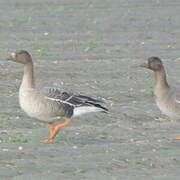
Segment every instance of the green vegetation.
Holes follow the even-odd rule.
[[[49,49],[48,47],[40,47],[36,49],[37,55],[40,56],[45,56],[49,55],[50,50]]]
[[[20,24],[23,24],[32,22],[32,18],[30,17],[26,17],[22,18],[16,18],[14,21]]]
[[[134,160],[130,161],[129,160],[128,164],[130,167],[135,168],[140,166],[141,164],[142,166],[142,163],[138,161]]]
[[[94,25],[102,25],[102,20],[100,19],[94,19],[90,22]]]
[[[71,142],[71,137],[68,136],[67,133],[66,133],[62,131],[61,130],[61,134],[60,132],[56,139],[57,141],[57,142],[61,143],[64,142],[66,144],[71,144],[70,140]]]
[[[91,52],[96,50],[98,45],[97,46],[97,42],[93,40],[89,41],[88,41],[85,46],[85,52]]]
[[[63,12],[64,12],[65,9],[64,6],[60,6],[56,7],[49,7],[48,9],[48,13],[52,16],[56,16]]]
[[[28,138],[27,140],[22,133],[16,133],[15,136],[11,137],[10,136],[8,140],[7,141],[7,142],[11,142],[16,143],[16,142],[23,143],[27,143],[28,142]]]
[[[153,96],[154,82],[153,80],[150,80],[146,89],[147,94],[151,95],[152,96]]]

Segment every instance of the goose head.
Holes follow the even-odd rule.
[[[11,53],[11,55],[6,59],[9,60],[19,63],[24,64],[24,65],[30,63],[28,62],[32,62],[32,60],[31,56],[28,52],[24,50],[19,50],[21,51]]]
[[[155,72],[158,71],[160,71],[164,69],[163,64],[160,58],[156,57],[151,57],[149,58],[148,58],[147,62],[144,63],[139,66],[142,67],[143,67],[151,70]]]

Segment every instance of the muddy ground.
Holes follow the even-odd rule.
[[[24,180],[39,179],[55,180],[59,179],[76,180],[132,180],[137,179],[141,180],[180,179],[180,143],[171,140],[180,134],[180,123],[172,121],[162,115],[154,103],[152,95],[153,75],[150,71],[136,67],[150,56],[158,56],[163,59],[168,73],[168,80],[173,84],[180,85],[180,50],[180,0],[174,0],[93,0],[89,1],[81,0],[55,0],[51,1],[45,0],[31,0],[27,1],[17,0],[0,0],[0,96],[0,180]],[[39,140],[46,138],[48,133],[46,125],[26,116],[18,106],[18,89],[21,81],[23,69],[21,65],[6,61],[7,54],[19,49],[26,49],[32,54],[34,61],[37,86],[59,86],[71,91],[105,99],[110,112],[109,114],[91,114],[72,120],[71,124],[60,132],[57,137],[57,144],[40,144]],[[160,122],[155,120],[158,116],[166,118]]]

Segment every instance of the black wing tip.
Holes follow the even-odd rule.
[[[102,112],[107,113],[108,113],[109,110],[105,107],[102,105],[107,103],[103,100],[101,99],[96,99],[88,96],[80,95],[76,95],[77,98],[79,98],[84,101],[83,104],[94,106],[100,109],[102,109]],[[82,104],[82,101],[81,102]]]
[[[96,104],[89,102],[88,103],[94,106],[103,110],[102,112],[108,113],[106,112],[110,111],[105,107],[100,104]]]
[[[103,112],[107,112],[110,111],[106,108],[102,106],[99,108],[101,108],[105,111]]]
[[[100,108],[103,110],[100,112],[108,114],[109,112],[110,111],[106,108],[102,106]]]
[[[87,101],[88,102],[95,103],[99,104],[97,103],[101,104],[105,104],[106,102],[105,101],[101,99],[97,99],[89,96],[82,95],[78,95],[75,97],[81,98]]]

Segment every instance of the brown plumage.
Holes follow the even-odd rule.
[[[49,124],[50,131],[49,138],[40,142],[55,142],[55,137],[59,130],[70,123],[70,118],[76,116],[92,112],[107,112],[108,110],[102,106],[103,101],[86,96],[81,95],[77,95],[61,89],[57,88],[45,88],[41,90],[36,89],[34,81],[33,70],[33,62],[31,56],[27,51],[22,50],[16,53],[12,53],[8,60],[14,61],[20,63],[24,65],[24,73],[21,85],[19,91],[19,102],[21,107],[29,116]],[[63,118],[65,122],[57,125],[53,125],[59,123]]]
[[[172,119],[180,119],[180,91],[172,88],[169,85],[167,81],[165,69],[161,60],[157,57],[150,57],[147,62],[141,65],[141,67],[144,67],[153,71],[154,71],[155,77],[155,85],[154,90],[155,100],[157,105],[163,114],[167,115],[168,116]],[[180,137],[176,137],[175,139],[180,141]]]

